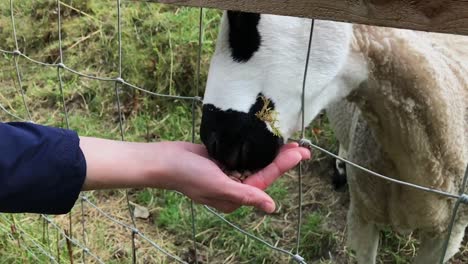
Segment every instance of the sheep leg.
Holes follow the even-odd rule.
[[[415,264],[439,263],[440,257],[441,259],[444,243],[445,243],[447,234],[445,233],[439,235],[435,235],[432,233],[426,232],[421,234],[421,243],[420,248],[416,257],[414,261]],[[462,242],[465,233],[465,229],[467,225],[465,221],[458,220],[458,221],[454,223],[451,236],[445,256],[444,264],[458,252]]]
[[[353,210],[352,204],[348,214],[348,246],[356,252],[356,258],[358,264],[375,264],[378,246],[379,238],[379,230],[375,224],[368,222],[364,220]]]
[[[335,191],[346,185],[347,181],[346,170],[346,163],[338,159],[335,159],[335,164],[334,173],[332,179],[332,183],[334,187]],[[338,156],[345,159],[347,158],[347,150],[340,144]]]

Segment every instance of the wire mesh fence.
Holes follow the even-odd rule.
[[[141,240],[166,257],[167,261],[177,263],[198,263],[197,249],[199,245],[197,238],[197,215],[193,201],[189,202],[192,249],[194,256],[189,262],[154,240],[155,238],[139,230],[134,214],[135,205],[131,202],[128,189],[124,196],[128,213],[127,217],[116,216],[102,208],[102,205],[83,193],[80,197],[73,211],[68,216],[66,220],[58,222],[55,218],[45,215],[27,218],[26,221],[43,223],[41,230],[28,230],[23,227],[23,220],[19,223],[14,215],[0,214],[0,231],[27,253],[22,262],[43,263],[47,262],[56,263],[68,262],[95,263],[105,263],[104,259],[91,249],[88,245],[92,239],[92,231],[87,231],[86,222],[91,210],[97,213],[93,216],[108,220],[109,225],[114,225],[124,230],[131,246],[129,259],[134,263],[142,263],[138,253],[138,244]],[[0,55],[13,60],[14,82],[25,110],[25,116],[21,116],[13,111],[6,105],[0,104],[0,109],[13,121],[35,122],[28,104],[27,93],[23,83],[24,74],[21,67],[27,63],[50,69],[55,69],[58,92],[60,99],[65,128],[74,129],[70,125],[67,103],[65,97],[63,75],[68,74],[91,80],[112,84],[118,119],[118,131],[120,140],[126,140],[125,115],[121,98],[123,93],[130,90],[136,90],[147,96],[185,101],[191,105],[191,141],[196,142],[196,107],[201,104],[202,98],[198,96],[201,83],[201,63],[204,27],[204,8],[199,8],[198,26],[196,75],[193,94],[188,96],[155,92],[128,81],[123,71],[122,26],[122,4],[120,0],[116,0],[115,5],[108,8],[115,8],[117,14],[115,18],[117,46],[117,74],[112,76],[98,76],[83,72],[65,64],[62,31],[62,7],[67,4],[56,0],[56,23],[58,46],[58,59],[54,63],[44,62],[31,57],[20,47],[16,26],[19,22],[15,20],[15,1],[9,0],[9,11],[11,22],[14,50],[7,50],[0,47]],[[305,131],[306,125],[302,118],[301,139],[295,140],[303,146],[320,151],[351,166],[388,181],[408,186],[421,191],[430,192],[456,200],[445,246],[444,255],[460,204],[468,202],[468,197],[465,193],[466,182],[468,178],[468,167],[463,181],[462,188],[458,194],[450,193],[397,180],[370,170],[340,157],[306,139]],[[289,257],[290,260],[299,263],[307,263],[300,253],[302,217],[302,180],[303,170],[302,163],[299,167],[296,236],[297,234],[295,250],[282,248],[238,226],[211,208],[203,206],[205,210],[247,238],[264,245],[274,251]],[[301,100],[303,114],[304,113],[307,73],[315,20],[311,20],[311,29],[307,52],[304,56],[303,94]],[[77,226],[81,227],[79,232],[74,232]],[[440,263],[445,257],[441,256]]]

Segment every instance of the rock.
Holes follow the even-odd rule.
[[[134,212],[134,217],[137,218],[144,219],[148,219],[150,216],[149,210],[145,207],[137,205],[135,205]]]

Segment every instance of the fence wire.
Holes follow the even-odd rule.
[[[198,95],[200,84],[201,58],[203,42],[203,8],[199,8],[199,25],[197,62],[195,92],[194,96],[184,96],[164,94],[153,92],[126,81],[122,75],[122,45],[121,12],[122,8],[120,0],[116,0],[117,18],[118,56],[118,76],[113,77],[105,76],[95,76],[83,73],[64,64],[63,57],[61,2],[57,0],[57,23],[59,50],[59,63],[47,63],[36,60],[21,52],[18,43],[14,10],[14,1],[10,0],[10,14],[12,26],[12,36],[15,46],[15,50],[4,50],[0,48],[0,53],[13,58],[17,85],[27,117],[21,117],[11,112],[4,106],[0,104],[0,110],[15,120],[27,122],[34,122],[26,100],[26,96],[23,86],[20,59],[24,59],[26,62],[46,67],[57,69],[57,77],[65,123],[65,128],[70,129],[68,111],[63,90],[62,73],[66,71],[84,78],[105,82],[113,82],[115,95],[119,118],[120,140],[125,141],[124,122],[120,96],[123,90],[132,89],[140,91],[145,94],[163,98],[191,101],[192,117],[192,142],[195,142],[195,134],[196,106],[203,101]],[[79,200],[81,217],[82,237],[80,242],[72,233],[73,220],[71,212],[68,218],[68,232],[47,215],[39,215],[43,221],[43,242],[40,241],[16,223],[14,215],[0,214],[0,229],[12,240],[16,240],[19,247],[25,249],[35,260],[40,261],[39,253],[48,258],[51,263],[60,263],[60,251],[57,245],[57,258],[51,251],[50,246],[49,227],[54,229],[59,235],[57,241],[61,237],[82,251],[82,262],[86,263],[88,257],[99,263],[105,263],[101,258],[90,250],[86,245],[87,238],[85,220],[87,206],[96,210],[102,216],[128,231],[132,244],[132,263],[137,263],[138,257],[135,241],[136,236],[146,241],[156,250],[177,263],[188,263],[179,257],[169,252],[146,235],[138,230],[127,190],[125,196],[131,223],[125,223],[106,212],[88,198],[85,194],[81,194]],[[464,193],[468,179],[468,163],[459,194],[451,193],[397,180],[370,170],[364,167],[342,158],[323,148],[314,144],[309,140],[305,138],[305,102],[306,84],[314,27],[314,20],[312,20],[307,52],[305,59],[301,104],[302,125],[301,130],[301,140],[290,139],[302,146],[317,150],[369,174],[387,181],[407,186],[418,190],[432,193],[450,198],[456,199],[440,263],[443,263],[453,227],[460,205],[468,203],[468,195]],[[213,209],[207,206],[202,206],[205,210],[245,236],[266,246],[275,251],[290,257],[291,260],[297,263],[306,263],[306,261],[299,253],[302,212],[302,177],[303,171],[301,162],[299,166],[298,189],[298,214],[296,252],[277,247],[235,225]],[[193,247],[195,254],[195,263],[198,263],[196,233],[196,217],[193,200],[190,202]],[[72,252],[70,252],[70,262],[73,262]]]

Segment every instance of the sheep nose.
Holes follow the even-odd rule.
[[[229,142],[226,136],[223,136],[221,133],[211,132],[205,141],[205,145],[208,151],[209,155],[218,161],[227,168],[232,170],[237,169],[244,167],[247,155],[248,155],[246,149],[242,146],[247,146],[241,142]]]
[[[273,161],[277,154],[279,149],[283,143],[283,139],[274,135],[267,129],[266,125],[254,116],[247,113],[220,110],[211,105],[204,105],[203,110],[202,121],[200,129],[201,140],[207,148],[208,154],[227,169],[242,172],[247,170],[254,171],[263,168]]]
[[[218,156],[217,155],[216,153],[220,152],[219,151],[217,148],[217,140],[218,142],[217,136],[215,132],[211,132],[210,135],[207,140],[205,144],[207,148],[208,152],[214,156]]]

